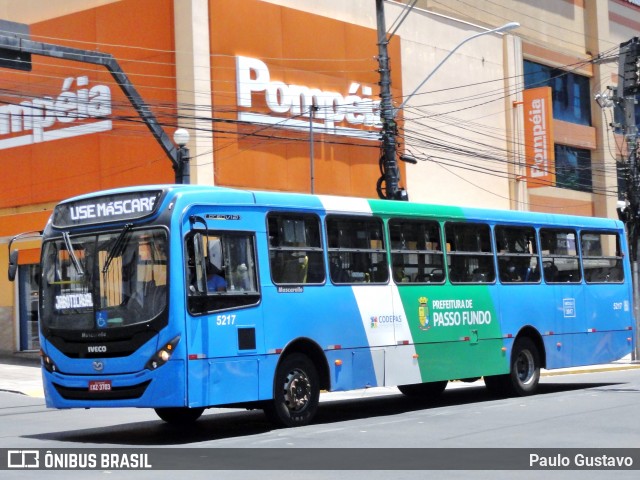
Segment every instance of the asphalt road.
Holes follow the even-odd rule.
[[[44,407],[43,399],[0,391],[0,448],[11,449],[123,449],[134,452],[147,447],[168,449],[169,458],[179,448],[196,449],[206,455],[209,449],[234,448],[248,449],[242,465],[258,470],[188,472],[189,478],[345,478],[413,478],[425,475],[411,470],[335,471],[330,454],[314,457],[309,470],[299,464],[294,449],[314,448],[331,449],[341,458],[353,454],[354,468],[369,468],[363,463],[368,456],[352,448],[367,449],[382,459],[391,450],[433,454],[433,449],[518,448],[533,452],[543,449],[635,448],[640,450],[640,369],[632,369],[546,377],[542,380],[540,394],[531,397],[496,399],[487,394],[481,381],[472,384],[452,383],[437,402],[426,403],[405,397],[393,389],[379,389],[324,395],[316,422],[310,426],[294,429],[273,429],[260,411],[210,409],[193,428],[173,428],[160,421],[153,411],[137,409],[77,410],[51,410]],[[430,478],[483,478],[609,478],[613,472],[598,470],[574,471],[525,471],[516,472],[484,470],[472,472],[461,470],[429,472]],[[183,473],[166,471],[146,472],[102,470],[113,478],[172,478]],[[262,471],[259,448],[273,450],[278,470]],[[39,471],[46,478],[68,478],[89,472]],[[4,478],[25,478],[30,472],[7,471],[0,474]],[[616,478],[639,478],[637,471],[615,471]],[[495,450],[489,453],[497,457],[495,468],[501,469],[500,455],[511,454],[512,450]],[[436,450],[447,455],[466,455],[473,450]],[[286,468],[289,459],[292,469]]]

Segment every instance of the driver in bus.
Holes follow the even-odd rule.
[[[208,248],[209,252],[209,257],[207,265],[207,292],[213,292],[226,291],[227,283],[224,277],[222,254],[222,247],[220,239],[214,239],[209,242]]]

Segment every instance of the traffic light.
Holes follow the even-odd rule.
[[[623,92],[622,93],[624,97],[630,96],[634,96],[640,92],[640,41],[637,36],[630,40],[621,44],[620,45],[619,75],[622,77]]]

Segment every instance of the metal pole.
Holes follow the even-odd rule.
[[[316,111],[317,107],[313,105],[309,106],[310,120],[310,193],[313,194],[315,193],[314,182],[314,129],[314,112]]]
[[[178,157],[179,166],[176,170],[176,184],[190,184],[190,153],[189,149],[185,146],[179,146],[177,153]]]
[[[633,299],[633,311],[635,319],[635,325],[636,329],[633,348],[632,353],[632,360],[636,361],[640,359],[640,348],[638,340],[638,330],[640,326],[638,320],[640,317],[640,294],[638,288],[637,289],[639,279],[638,262],[633,260],[632,265],[632,277]]]

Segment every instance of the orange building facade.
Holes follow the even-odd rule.
[[[379,74],[377,70],[377,32],[373,29],[257,0],[209,0],[204,11],[210,12],[204,32],[201,19],[181,20],[174,0],[124,0],[110,2],[29,24],[30,39],[44,43],[112,54],[169,137],[180,126],[190,131],[192,183],[211,183],[231,187],[376,197],[380,153]],[[0,265],[8,265],[6,244],[14,234],[43,228],[55,204],[62,199],[92,191],[141,184],[173,183],[172,162],[106,68],[82,62],[32,55],[32,71],[0,70],[0,158],[3,165],[0,196]],[[37,269],[39,241],[18,241],[21,265],[15,286],[1,279],[0,310],[0,352],[37,351]],[[192,75],[208,97],[182,79],[184,36],[193,36],[196,50],[207,46],[206,55],[192,56]],[[388,47],[393,61],[393,95],[400,96],[401,79],[399,40],[397,36]]]

